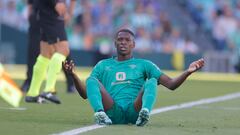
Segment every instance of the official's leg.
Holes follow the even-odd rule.
[[[32,79],[31,82],[30,88],[27,94],[27,96],[25,100],[28,102],[34,102],[37,100],[30,100],[33,99],[37,99],[33,97],[38,97],[38,96],[40,92],[40,88],[46,74],[47,69],[49,64],[49,58],[50,58],[52,53],[54,50],[54,48],[53,47],[48,45],[46,42],[42,41],[41,40],[40,47],[40,54],[37,59],[37,60],[34,66]]]
[[[55,92],[55,86],[57,78],[57,76],[60,72],[62,69],[62,62],[67,58],[65,57],[69,54],[68,43],[67,41],[62,41],[58,43],[55,44],[57,45],[54,45],[56,51],[53,55],[50,61],[49,67],[47,75],[46,88],[45,86],[44,92]]]
[[[55,92],[55,83],[56,85],[57,76],[61,71],[62,67],[62,63],[66,58],[69,54],[69,46],[68,44],[66,32],[65,33],[64,21],[60,20],[56,19],[58,20],[53,20],[52,24],[55,24],[53,25],[46,25],[49,23],[43,22],[45,24],[43,28],[46,33],[46,41],[47,41],[49,45],[53,46],[55,48],[55,52],[53,54],[51,58],[47,75],[46,88],[45,86],[44,92]]]
[[[34,13],[30,15],[29,22],[30,25],[28,31],[28,47],[27,64],[27,77],[24,83],[21,88],[24,92],[27,92],[30,86],[31,81],[32,77],[33,70],[33,66],[35,63],[40,52],[40,27],[35,13]]]

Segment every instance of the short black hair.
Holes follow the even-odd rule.
[[[129,29],[125,28],[123,28],[121,29],[116,32],[115,39],[116,39],[119,33],[122,32],[126,32],[130,34],[134,39],[135,37],[135,36],[134,32]]]

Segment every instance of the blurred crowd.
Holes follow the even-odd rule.
[[[215,49],[219,51],[233,51],[238,49],[236,48],[240,48],[240,1],[238,0],[185,0],[187,8],[193,19],[199,27],[200,27],[206,31],[211,33],[213,40]],[[240,51],[239,49],[239,53],[240,55]]]
[[[199,52],[200,50],[197,44],[192,41],[188,36],[182,36],[181,32],[177,25],[174,25],[167,13],[162,10],[161,4],[161,0],[77,0],[76,8],[74,12],[73,19],[66,27],[71,49],[94,50],[99,50],[101,53],[106,54],[110,53],[113,49],[113,43],[114,33],[121,27],[130,27],[136,34],[136,51],[144,53],[157,52],[171,53],[177,50],[182,52],[195,54]],[[26,0],[0,0],[0,14],[2,22],[3,23],[23,31],[27,31],[28,25],[28,17]]]
[[[235,64],[235,68],[239,73],[240,71],[240,1],[238,0],[184,0],[186,6],[188,11],[195,22],[198,26],[199,27],[211,35],[213,42],[214,47],[216,51],[227,53],[230,53],[231,57],[231,64],[232,62],[234,66]]]

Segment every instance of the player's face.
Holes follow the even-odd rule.
[[[122,56],[129,55],[130,55],[132,51],[132,50],[135,46],[134,37],[133,39],[132,35],[127,32],[119,32],[117,38],[116,36],[115,46],[117,50],[118,55],[124,55]]]

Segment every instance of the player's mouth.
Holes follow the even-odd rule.
[[[128,49],[124,47],[120,47],[120,49],[119,47],[120,51],[126,51]]]

